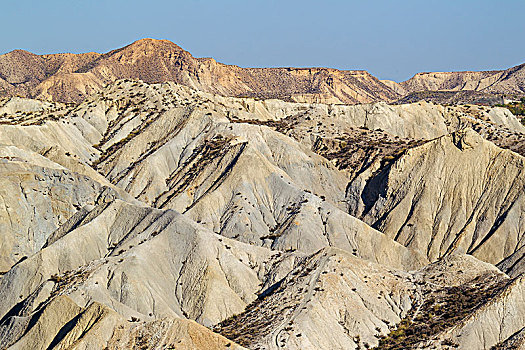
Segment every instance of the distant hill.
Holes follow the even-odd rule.
[[[477,91],[496,94],[525,94],[525,63],[505,70],[473,72],[469,71],[461,72],[431,72],[419,73],[410,79],[399,84],[404,89],[408,92],[447,90],[450,91]]]
[[[102,87],[119,79],[139,79],[149,83],[172,81],[203,91],[229,96],[248,96],[262,98],[276,98],[289,101],[355,104],[379,101],[393,101],[402,97],[366,71],[346,71],[324,68],[245,68],[219,63],[211,58],[196,58],[172,42],[165,40],[143,39],[122,48],[103,54],[98,53],[37,55],[21,50],[16,50],[0,56],[0,96],[19,96],[64,102],[77,102],[94,92],[100,91]]]
[[[177,45],[167,40],[143,39],[107,53],[61,54],[38,55],[22,50],[16,50],[0,56],[0,97],[19,96],[59,102],[80,102],[90,95],[99,91],[108,84],[120,79],[139,79],[147,83],[173,82],[206,92],[227,96],[267,99],[279,99],[290,102],[349,104],[371,103],[381,101],[403,103],[424,100],[439,103],[459,103],[490,104],[501,103],[501,95],[525,95],[525,64],[504,70],[475,72],[441,72],[419,73],[410,79],[400,83],[387,80],[380,80],[363,70],[340,70],[328,68],[245,68],[220,63],[211,58],[197,58]],[[470,91],[457,96],[449,92]],[[438,94],[434,91],[446,91],[446,94]],[[424,90],[432,93],[420,94]]]
[[[436,91],[429,90],[423,91],[411,92],[402,97],[401,99],[395,102],[395,104],[404,104],[417,102],[421,101],[432,102],[440,104],[466,104],[489,105],[504,104],[504,99],[501,95],[481,92],[464,90],[460,91]]]

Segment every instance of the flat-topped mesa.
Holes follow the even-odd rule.
[[[471,71],[464,71],[462,72],[421,72],[416,74],[410,79],[401,83],[402,86],[411,91],[440,90],[463,90],[461,89],[475,90],[473,86],[467,86],[466,84],[470,81],[483,79],[501,72],[499,71],[483,71],[479,72]]]

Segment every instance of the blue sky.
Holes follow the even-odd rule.
[[[179,1],[157,0],[66,0],[4,0],[2,4],[0,52],[4,53],[16,49],[24,49],[35,53],[80,52],[106,52],[145,37],[171,40],[198,57],[212,57],[221,62],[245,67],[306,66],[320,66],[344,69],[365,69],[381,79],[404,80],[421,71],[485,70],[506,68],[525,62],[525,0],[440,0],[399,1],[373,0],[352,1],[334,0],[315,1],[231,0],[216,1],[194,0]]]

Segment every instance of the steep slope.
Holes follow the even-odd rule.
[[[3,273],[16,263],[39,251],[43,246],[50,234],[67,220],[78,210],[87,205],[92,205],[105,196],[119,196],[107,181],[98,182],[89,177],[71,171],[41,155],[12,146],[0,146],[0,196],[1,200],[0,221],[0,230],[2,234],[0,241],[0,271]]]
[[[347,188],[347,199],[350,212],[404,245],[424,253],[432,261],[452,251],[462,251],[494,264],[500,264],[505,271],[513,275],[523,272],[523,193],[525,178],[523,174],[524,158],[510,151],[501,149],[483,139],[469,128],[440,138],[408,151],[392,164],[382,169],[371,168],[360,175]]]
[[[470,123],[496,143],[507,134],[509,139],[524,128],[509,112],[502,108],[446,107],[423,103],[409,105],[389,106],[381,103],[361,106],[336,106],[289,103],[275,100],[261,101],[245,98],[227,98],[193,90],[172,83],[151,85],[132,81],[119,81],[76,107],[58,106],[49,111],[21,112],[4,118],[6,124],[0,128],[0,141],[42,154],[58,163],[103,183],[108,180],[116,189],[121,188],[140,201],[158,208],[170,208],[180,211],[218,233],[247,243],[280,249],[297,249],[312,252],[326,246],[339,246],[351,251],[357,249],[363,257],[377,261],[373,246],[381,241],[388,245],[381,235],[341,211],[346,209],[343,193],[348,181],[375,163],[386,164],[392,162],[408,149]],[[410,264],[414,261],[403,254],[395,258],[386,254],[384,263]],[[373,244],[366,244],[368,234],[376,237]],[[314,152],[332,161],[341,171]],[[59,144],[54,149],[49,148],[48,144]],[[101,173],[93,172],[90,163]]]
[[[252,349],[339,349],[360,347],[367,342],[370,346],[378,343],[374,334],[388,333],[389,325],[394,326],[405,316],[412,306],[415,287],[409,274],[389,269],[360,259],[347,252],[329,247],[299,262],[294,269],[272,290],[262,296],[243,313],[224,321],[215,328],[216,331],[237,342]]]
[[[500,342],[511,341],[523,326],[523,278],[511,279],[492,266],[467,255],[453,255],[412,273],[398,271],[360,260],[343,251],[331,248],[326,249],[303,261],[273,290],[263,295],[244,312],[220,323],[214,330],[251,349],[346,349],[350,348],[411,349],[431,348],[436,349],[487,349]],[[495,310],[507,310],[496,315]]]
[[[273,98],[296,102],[348,104],[365,103],[380,101],[393,102],[405,96],[410,95],[403,103],[428,99],[436,102],[440,101],[494,104],[498,94],[525,95],[525,64],[499,71],[463,72],[431,72],[419,73],[410,79],[401,83],[385,80],[379,80],[365,71],[346,71],[327,68],[246,68],[218,63],[213,58],[196,58],[172,42],[165,40],[142,39],[124,47],[102,54],[97,53],[36,55],[22,50],[16,50],[0,56],[0,96],[20,96],[65,102],[78,102],[90,95],[99,91],[106,85],[120,79],[139,79],[149,83],[165,82],[170,81],[203,91],[228,96],[247,96],[265,99]],[[460,94],[444,97],[439,92],[468,91],[484,93],[484,95]],[[431,92],[431,96],[412,95],[419,92]]]
[[[0,281],[0,293],[3,301],[0,307],[0,317],[11,317],[21,308],[16,306],[20,302],[26,304],[23,313],[37,307],[40,302],[59,294],[67,294],[81,306],[96,301],[111,307],[125,317],[133,316],[145,319],[168,317],[188,317],[207,325],[211,325],[242,310],[254,298],[260,282],[256,271],[274,254],[269,251],[217,236],[173,211],[161,211],[146,207],[138,207],[118,200],[104,203],[77,214],[50,237],[42,250],[13,267]]]
[[[276,288],[295,285],[294,278],[299,280],[297,284],[307,296],[324,289],[316,281],[330,270],[330,278],[341,279],[341,288],[351,294],[347,279],[360,284],[360,294],[372,303],[361,308],[365,314],[357,318],[385,327],[380,317],[391,320],[392,324],[398,321],[403,310],[407,311],[411,304],[405,292],[407,287],[395,277],[385,283],[382,273],[388,270],[360,259],[346,251],[326,249],[309,256],[290,252],[286,253],[250,246],[215,234],[173,211],[164,211],[130,205],[118,200],[100,204],[90,210],[77,214],[51,236],[44,249],[15,266],[0,281],[0,295],[3,301],[0,306],[0,344],[20,348],[33,344],[41,346],[53,342],[59,345],[77,340],[79,331],[86,333],[83,343],[91,341],[101,344],[123,343],[141,331],[132,329],[123,319],[140,322],[140,327],[147,328],[184,318],[194,319],[209,326],[242,312],[247,304],[256,300],[255,292],[279,294]],[[331,315],[338,313],[345,306],[335,302],[319,316],[325,333],[332,321],[337,322]],[[375,301],[378,288],[386,295],[392,287],[392,300],[400,305],[397,311],[386,301]],[[286,317],[287,303],[283,303],[271,313],[277,318]],[[342,327],[339,343],[351,344],[352,340]],[[357,329],[368,336],[373,330],[370,324]],[[126,323],[109,339],[115,323]],[[354,272],[346,274],[343,280],[339,273],[351,267]],[[383,286],[368,291],[368,282]],[[324,285],[333,293],[338,293],[337,289]],[[65,327],[69,320],[75,320],[72,326]],[[142,341],[147,342],[148,335],[142,334]],[[367,281],[367,274],[373,275],[372,280]],[[307,303],[309,308],[316,303]],[[358,282],[364,276],[365,282]],[[355,302],[361,299],[355,295]],[[81,324],[95,324],[89,327]]]
[[[483,80],[492,78],[494,83],[502,71],[488,71],[480,72],[467,71],[463,72],[428,72],[418,73],[408,80],[399,84],[409,92],[422,91],[456,90],[480,90],[487,86],[478,86],[479,82]]]
[[[420,102],[406,105],[391,106],[381,103],[353,106],[331,106],[325,109],[320,105],[313,105],[297,113],[293,112],[286,117],[279,120],[233,120],[246,122],[257,125],[266,125],[298,141],[316,153],[330,160],[337,168],[345,171],[351,179],[375,162],[379,162],[384,165],[396,159],[405,151],[433,139],[462,128],[471,127],[486,139],[503,148],[525,155],[524,136],[525,128],[518,119],[505,108],[468,105],[469,106],[442,106],[431,103]]]
[[[225,338],[215,334],[206,328],[192,321],[166,318],[152,321],[138,323],[134,320],[127,320],[109,308],[95,302],[84,308],[80,307],[66,296],[58,296],[30,316],[31,320],[24,333],[18,333],[21,328],[4,333],[0,342],[2,346],[10,345],[9,349],[103,349],[169,349],[208,350],[229,348],[234,349],[244,349]]]
[[[446,107],[425,103],[391,106],[381,103],[367,105],[347,106],[295,103],[288,103],[275,100],[260,101],[247,98],[225,98],[192,90],[173,84],[151,85],[121,81],[105,89],[100,96],[89,99],[78,107],[76,114],[86,116],[97,130],[93,131],[83,120],[76,119],[74,123],[97,144],[101,134],[106,133],[100,142],[102,147],[109,148],[115,141],[105,139],[111,138],[129,141],[124,137],[131,132],[138,133],[140,124],[145,125],[156,118],[159,114],[178,107],[177,118],[181,119],[182,108],[187,108],[187,114],[192,106],[202,111],[206,110],[210,120],[224,117],[233,122],[268,126],[295,139],[315,152],[337,162],[338,167],[349,168],[349,163],[353,163],[354,171],[361,171],[361,161],[374,154],[379,147],[381,154],[392,155],[392,151],[405,149],[421,142],[421,139],[433,139],[455,130],[462,125],[470,125],[500,146],[517,150],[516,144],[525,128],[507,109],[470,106],[464,107]],[[108,121],[115,120],[117,113],[127,116],[114,121],[114,125],[107,126]],[[195,111],[196,116],[188,119],[200,118]]]
[[[516,334],[520,332],[525,321],[521,312],[523,305],[523,292],[524,282],[522,277],[510,279],[490,264],[483,263],[468,255],[451,255],[416,272],[414,276],[418,291],[418,296],[414,306],[400,323],[387,336],[381,336],[377,349],[489,349],[499,344],[515,342]]]
[[[96,164],[100,171],[116,184],[143,201],[159,208],[171,208],[181,212],[221,234],[247,243],[272,247],[274,249],[296,249],[313,252],[329,244],[357,251],[365,257],[374,260],[378,258],[373,249],[374,244],[389,244],[383,237],[342,212],[341,196],[347,183],[346,177],[327,162],[299,144],[268,128],[231,122],[227,118],[238,112],[236,108],[226,107],[214,101],[199,99],[188,105],[200,108],[188,108],[184,99],[181,106],[165,107],[166,111],[160,114],[152,110],[122,114],[126,117],[112,124],[106,133],[114,138],[103,137],[98,147],[106,149]],[[413,259],[400,253],[380,256],[384,263],[404,264]],[[139,88],[140,96],[151,93],[151,88],[146,85]],[[246,117],[260,118],[260,114],[256,112],[244,112]],[[374,237],[373,241],[368,240],[369,235]],[[235,102],[241,106],[244,101]],[[156,99],[149,97],[150,102]]]
[[[103,54],[90,53],[77,55],[69,54],[44,55],[40,56],[19,50],[0,56],[0,74],[3,95],[20,94],[24,96],[65,102],[80,101],[88,95],[101,89],[105,85],[119,79],[140,79],[150,83],[171,81],[204,91],[211,92],[227,96],[250,96],[264,98],[276,98],[301,102],[358,103],[377,101],[392,101],[400,96],[366,71],[340,71],[335,69],[317,68],[243,68],[221,64],[210,58],[196,58],[173,43],[166,40],[143,39],[122,48]]]
[[[426,90],[410,92],[394,103],[397,104],[404,104],[422,101],[431,102],[439,104],[452,105],[462,105],[469,104],[493,106],[504,103],[504,97],[501,95],[490,93],[471,90],[462,90],[458,91],[442,90],[438,91]]]
[[[392,246],[394,254],[376,255],[377,244],[392,244],[375,231],[341,211],[346,209],[343,196],[349,176],[309,150],[314,151],[331,160],[354,176],[375,162],[391,161],[407,150],[425,141],[399,140],[393,136],[432,138],[443,135],[468,120],[487,127],[521,130],[523,126],[503,109],[483,109],[436,106],[432,104],[393,106],[378,104],[363,106],[336,106],[297,104],[278,101],[256,101],[252,99],[223,98],[172,84],[149,85],[139,82],[119,81],[75,108],[66,109],[59,121],[44,119],[42,126],[5,126],[14,129],[8,134],[31,131],[31,140],[52,125],[66,129],[72,128],[85,145],[81,150],[73,148],[82,142],[68,144],[61,138],[62,146],[85,163],[94,160],[95,167],[111,182],[145,203],[160,208],[171,208],[179,211],[222,235],[248,243],[278,249],[295,249],[312,252],[326,246],[338,246],[358,253],[365,258],[399,266],[414,263],[414,258]],[[360,150],[366,149],[346,139],[357,127],[378,129],[374,131],[359,129],[356,138],[370,143],[370,151],[359,153],[349,162],[345,149],[356,146]],[[267,127],[247,124],[271,124],[279,125],[276,132]],[[391,143],[383,150],[378,135]],[[42,149],[30,144],[23,146],[43,153]],[[290,135],[301,143],[295,142],[281,134]],[[11,138],[9,142],[21,143]],[[422,124],[432,128],[420,128]],[[99,151],[89,145],[95,144]]]
[[[1,309],[0,342],[3,346],[46,348],[48,344],[59,349],[72,345],[130,349],[134,345],[159,348],[177,340],[183,345],[190,341],[207,344],[215,342],[229,348],[234,344],[180,318],[194,319],[208,325],[223,321],[214,329],[225,336],[250,348],[327,349],[376,345],[392,331],[404,325],[403,321],[414,314],[427,312],[426,304],[441,296],[434,286],[441,283],[449,294],[469,290],[471,283],[481,283],[489,291],[505,290],[506,297],[488,301],[516,311],[496,323],[485,313],[487,301],[481,292],[466,297],[460,313],[452,318],[472,322],[477,334],[488,334],[483,345],[494,344],[519,327],[524,304],[520,301],[522,284],[521,280],[511,281],[492,266],[482,263],[471,257],[454,256],[411,274],[363,260],[344,250],[326,248],[311,255],[276,252],[243,244],[212,233],[175,212],[134,206],[117,200],[101,204],[73,218],[50,238],[45,248],[16,266],[0,280]],[[451,336],[450,323],[440,325],[439,337],[434,345]],[[496,339],[489,339],[496,329],[504,329]],[[180,329],[191,331],[190,340]]]

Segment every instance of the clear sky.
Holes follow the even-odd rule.
[[[344,69],[365,69],[381,79],[404,80],[421,71],[485,70],[507,68],[525,62],[525,0],[406,0],[363,0],[359,1],[329,0],[320,1],[226,0],[219,1],[203,0],[170,1],[166,0],[2,0],[0,27],[0,52],[4,53],[18,48],[38,53],[109,51],[145,37],[171,40],[198,57],[212,57],[221,62],[245,67],[306,66],[320,66]]]

